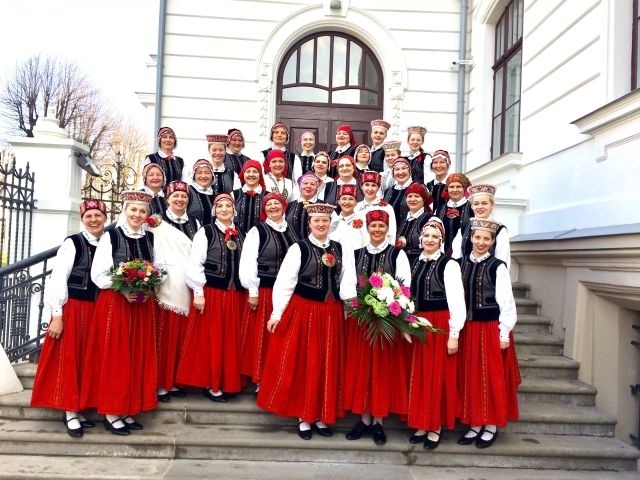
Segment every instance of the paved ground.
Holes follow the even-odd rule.
[[[308,480],[314,479],[365,480],[639,480],[640,476],[637,472],[576,472],[564,470],[543,470],[487,468],[445,468],[389,465],[259,462],[136,459],[122,458],[97,458],[18,456],[0,456],[0,479],[53,480],[67,479],[72,480],[140,480],[155,479],[178,480],[213,479],[254,480],[283,479]]]

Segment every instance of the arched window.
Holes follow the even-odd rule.
[[[370,50],[361,42],[347,34],[332,32],[320,32],[303,39],[292,48],[283,59],[278,76],[279,91],[278,100],[280,104],[302,104],[360,106],[368,108],[382,107],[383,97],[383,83],[380,65]]]

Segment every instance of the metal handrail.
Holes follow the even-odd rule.
[[[45,281],[52,271],[48,266],[48,261],[56,255],[59,247],[55,247],[4,267],[0,268],[0,340],[10,361],[15,362],[24,359],[36,362],[49,321],[43,321]],[[42,268],[34,268],[41,264]]]

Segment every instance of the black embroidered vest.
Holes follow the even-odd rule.
[[[301,264],[298,276],[298,282],[295,288],[294,292],[304,298],[316,301],[339,300],[339,280],[341,276],[342,266],[342,249],[340,244],[331,240],[328,247],[324,249],[315,245],[307,238],[298,242],[301,252]],[[333,255],[335,263],[333,267],[327,267],[322,263],[321,258],[324,253]]]
[[[240,282],[238,272],[241,249],[244,236],[241,232],[237,235],[231,236],[230,240],[234,242],[237,248],[234,250],[229,249],[225,243],[224,239],[225,235],[214,224],[204,225],[208,246],[207,255],[204,265],[205,276],[206,280],[206,286],[213,288],[243,290]]]
[[[492,256],[478,263],[472,262],[467,255],[459,260],[461,266],[463,283],[465,291],[465,300],[467,307],[467,320],[472,321],[488,321],[499,319],[500,310],[496,300],[496,276],[497,268],[504,262]]]
[[[396,278],[396,262],[400,249],[389,244],[383,251],[373,254],[369,253],[366,247],[360,248],[354,251],[356,270],[356,274],[367,278],[377,271],[381,271],[387,273]]]
[[[158,152],[150,154],[146,157],[150,163],[158,164],[165,174],[165,183],[167,184],[173,181],[182,180],[182,176],[184,167],[184,160],[180,157],[174,156],[172,160],[168,160],[160,156]]]
[[[114,266],[118,266],[121,263],[133,260],[146,260],[153,263],[153,252],[154,236],[152,232],[146,232],[145,235],[139,238],[131,238],[125,235],[121,227],[114,228],[116,229],[106,231],[110,236],[112,248],[112,257],[114,262]]]
[[[96,250],[96,246],[89,243],[87,239],[80,233],[67,237],[73,242],[75,249],[75,254],[74,263],[67,282],[68,297],[79,300],[95,301],[98,295],[99,289],[91,279],[90,274],[92,263]]]
[[[278,232],[265,223],[261,223],[256,225],[259,235],[259,246],[257,262],[258,274],[261,287],[272,288],[283,259],[291,245],[297,242],[299,237],[295,233],[289,226],[284,232]]]
[[[188,216],[196,218],[200,223],[202,225],[211,224],[213,220],[212,213],[212,204],[214,196],[199,192],[193,187],[189,185],[189,204],[187,210]]]
[[[259,223],[262,198],[265,194],[264,188],[261,194],[256,194],[252,196],[241,190],[243,189],[234,190],[234,198],[236,198],[235,207],[237,214],[235,218],[234,223],[239,230],[246,234],[251,228]]]
[[[412,277],[411,290],[412,295],[416,300],[416,310],[423,311],[427,311],[448,310],[448,305],[446,294],[444,280],[444,271],[448,262],[454,260],[450,257],[443,254],[436,260],[422,261],[417,258],[413,259],[411,272]]]

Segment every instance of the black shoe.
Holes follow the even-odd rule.
[[[377,424],[373,424],[372,428],[373,436],[373,440],[376,445],[383,445],[386,443],[387,439],[386,435],[383,429],[382,424],[376,423]]]
[[[119,419],[117,420],[112,423],[108,419],[104,418],[103,423],[105,430],[109,430],[112,434],[123,436],[126,436],[130,434],[130,432],[126,425],[122,427],[114,427],[113,423],[115,423],[119,420],[122,421]]]
[[[490,447],[495,441],[498,435],[497,429],[494,433],[485,429],[482,434],[478,435],[477,439],[476,440],[476,447],[481,449]],[[484,433],[492,434],[491,438],[487,440],[484,440],[481,438]]]
[[[80,420],[80,423],[83,428],[91,428],[95,427],[95,422],[90,420],[84,419],[86,420]]]
[[[326,427],[319,427],[316,422],[312,424],[311,423],[312,430],[313,429],[320,435],[324,437],[330,437],[334,434],[333,433],[331,429],[325,426]]]
[[[475,442],[477,438],[481,435],[482,431],[482,429],[479,430],[481,431],[477,431],[472,428],[470,428],[467,432],[458,439],[457,442],[460,445],[469,445]],[[476,434],[475,435],[470,437],[466,436],[468,432],[472,432]]]
[[[222,403],[226,403],[227,401],[227,397],[225,393],[221,393],[220,395],[214,395],[208,390],[210,389],[204,389],[203,391],[203,395],[210,400],[214,402]]]
[[[428,433],[424,441],[423,445],[425,449],[432,450],[436,449],[439,446],[441,438],[441,431],[440,433],[433,431],[431,432],[427,432],[429,433],[433,433],[438,435],[438,436],[437,440],[430,440],[428,437]]]
[[[185,391],[178,389],[174,390],[171,390],[168,392],[169,394],[170,395],[177,398],[182,398],[186,397],[187,393]]]
[[[298,435],[301,439],[306,440],[310,440],[312,437],[312,433],[311,429],[307,430],[301,430],[300,427],[301,423],[303,423],[304,422],[300,422],[298,429]]]
[[[422,443],[426,440],[427,436],[426,432],[425,434],[421,435],[419,435],[413,434],[409,439],[409,443],[414,444],[418,444]]]
[[[346,440],[356,440],[360,439],[363,435],[369,435],[371,432],[371,425],[366,425],[361,419],[346,435]]]
[[[122,417],[121,418],[122,421],[129,430],[141,430],[143,429],[143,425],[136,421],[131,416],[127,415]]]
[[[162,394],[158,394],[157,397],[158,401],[164,403],[170,402],[170,395],[169,393],[166,393]]]
[[[74,438],[78,438],[82,437],[84,432],[83,430],[82,423],[79,428],[73,429],[68,426],[68,423],[72,420],[77,420],[80,422],[79,417],[75,416],[69,419],[66,418],[66,414],[64,414],[62,420],[65,425],[67,432],[70,436]]]

